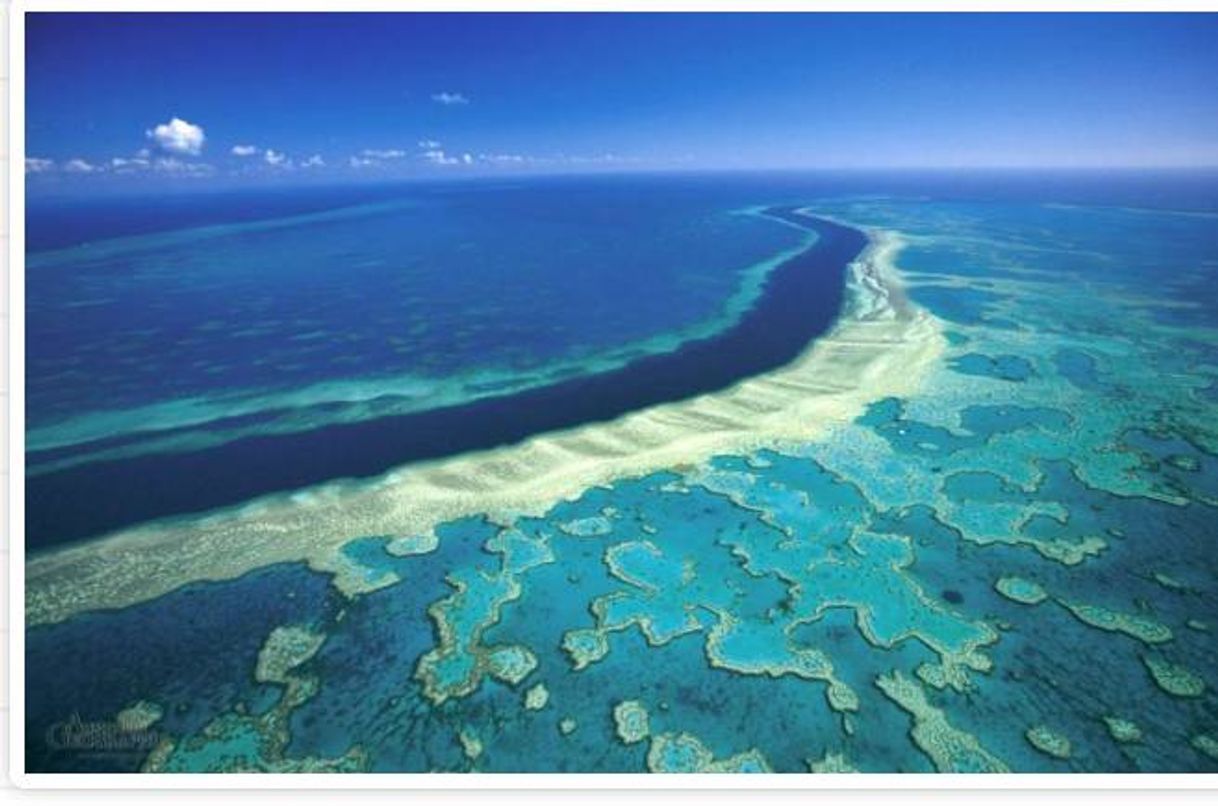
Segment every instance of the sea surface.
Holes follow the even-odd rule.
[[[336,536],[352,587],[315,563],[241,557],[245,574],[219,579],[203,555],[189,584],[106,608],[73,603],[73,577],[39,572],[28,601],[69,602],[26,630],[26,758],[29,771],[938,772],[1218,772],[1218,177],[1204,174],[713,175],[532,179],[94,201],[51,199],[31,203],[27,239],[27,552],[53,570],[60,557],[137,557],[158,530],[258,516],[250,501],[308,507],[315,484],[344,480],[325,495],[353,501],[351,533]],[[854,314],[850,268],[877,238],[888,238],[899,295],[936,325],[943,349],[902,397],[878,396],[827,429],[809,421],[806,438],[669,463],[524,512],[492,510],[445,520],[421,534],[379,532],[362,505],[405,465],[488,449],[507,466],[522,439],[710,395],[782,368]]]
[[[753,305],[769,263],[810,243],[810,233],[702,194],[695,186],[656,182],[642,188],[623,183],[565,187],[499,184],[402,190],[395,198],[353,204],[349,191],[307,191],[315,206],[332,199],[338,207],[284,215],[270,202],[240,197],[230,200],[243,219],[177,228],[179,215],[161,213],[155,201],[128,209],[127,216],[145,225],[163,215],[165,229],[61,245],[29,254],[29,444],[34,470],[111,456],[116,444],[128,456],[233,440],[249,433],[300,431],[345,421],[434,408],[611,367],[724,329]],[[260,201],[269,217],[250,219]]]

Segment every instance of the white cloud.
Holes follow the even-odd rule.
[[[615,163],[624,161],[628,161],[612,153],[606,153],[594,155],[563,155],[563,159],[568,162],[576,164],[597,163]]]
[[[269,148],[264,151],[264,161],[269,165],[277,167],[290,167],[290,163],[284,153],[275,151]]]
[[[561,164],[585,165],[636,164],[644,161],[638,157],[620,155],[610,152],[600,154],[584,155],[574,155],[560,154],[553,160]]]
[[[422,157],[433,165],[449,166],[460,165],[468,165],[473,164],[474,158],[472,154],[466,153],[458,155],[451,155],[441,149],[432,149],[422,153]]]
[[[551,155],[535,155],[511,153],[478,153],[476,159],[480,162],[503,166],[518,165],[594,165],[637,164],[642,162],[642,158],[622,155],[611,152],[586,155],[560,153]]]
[[[318,167],[325,167],[325,162],[320,155],[314,154],[302,162],[301,166],[305,168]]]
[[[418,147],[427,150],[441,149],[442,143],[435,140],[425,139],[418,142]]]
[[[362,157],[373,159],[398,159],[406,156],[406,152],[398,149],[364,149],[361,153]]]
[[[59,167],[63,172],[77,175],[96,174],[127,174],[150,171],[177,176],[190,177],[202,177],[214,175],[216,168],[212,165],[204,162],[182,160],[176,157],[159,157],[153,158],[147,150],[142,149],[127,157],[113,157],[102,162],[93,163],[83,158],[73,158],[64,162]],[[28,173],[38,173],[53,170],[58,166],[50,159],[26,158],[26,169]]]
[[[400,159],[408,156],[408,151],[394,148],[382,149],[365,148],[356,155],[350,157],[348,161],[351,167],[360,168],[380,165],[387,161]]]
[[[493,163],[510,164],[521,164],[535,160],[533,158],[518,154],[479,154],[478,157],[481,161]]]
[[[423,152],[422,157],[431,163],[437,165],[455,165],[459,163],[459,159],[448,155],[442,150],[438,149],[434,149]]]
[[[431,95],[432,100],[446,106],[461,105],[465,105],[469,103],[469,99],[462,94],[444,91]]]
[[[215,167],[207,163],[189,162],[172,157],[159,158],[152,163],[152,168],[157,171],[178,176],[191,177],[201,177],[213,175]]]
[[[65,171],[71,173],[91,173],[103,169],[99,166],[96,166],[83,159],[75,158],[68,161],[64,166]]]
[[[205,139],[204,128],[175,117],[167,123],[158,125],[152,129],[146,130],[146,136],[153,140],[160,149],[168,153],[193,156],[201,153]]]
[[[138,154],[130,158],[116,157],[111,159],[110,163],[112,168],[118,173],[128,173],[149,168],[151,163],[149,159]]]
[[[241,157],[252,156],[258,153],[259,150],[257,146],[253,145],[245,145],[239,144],[233,146],[231,150],[232,155]]]

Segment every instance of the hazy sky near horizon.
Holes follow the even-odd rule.
[[[31,14],[26,21],[26,171],[30,187],[148,187],[170,183],[243,184],[308,180],[604,170],[994,166],[1218,166],[1218,15],[938,14]]]

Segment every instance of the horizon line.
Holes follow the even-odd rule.
[[[405,176],[361,177],[318,175],[303,178],[287,176],[268,177],[266,182],[225,182],[221,179],[181,179],[155,186],[145,184],[120,186],[116,183],[90,189],[70,179],[66,187],[53,179],[49,188],[43,179],[34,181],[43,187],[31,186],[28,173],[24,182],[25,198],[88,198],[98,196],[156,196],[197,191],[201,194],[276,189],[338,187],[369,187],[461,183],[478,181],[680,175],[726,175],[797,174],[801,175],[898,174],[950,174],[1021,173],[1092,174],[1108,172],[1136,174],[1195,172],[1218,173],[1218,164],[1172,164],[1040,165],[922,165],[730,167],[660,167],[573,171],[529,171],[448,175],[436,173]]]

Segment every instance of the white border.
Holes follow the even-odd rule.
[[[406,3],[401,0],[210,0],[14,0],[9,17],[10,237],[9,271],[10,339],[9,505],[10,567],[10,778],[18,787],[32,789],[333,789],[366,790],[393,788],[418,790],[575,789],[876,790],[1052,789],[1191,790],[1218,789],[1218,774],[1101,774],[1095,773],[974,775],[952,774],[879,774],[845,775],[783,774],[757,775],[710,774],[704,775],[486,773],[310,774],[55,774],[25,773],[24,610],[24,437],[25,433],[24,160],[25,155],[24,82],[24,16],[27,11],[574,11],[801,11],[908,12],[912,11],[1159,12],[1216,12],[1218,0],[1062,0],[971,0],[755,0],[521,0],[418,0]]]

